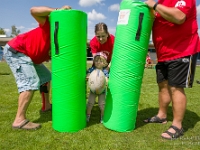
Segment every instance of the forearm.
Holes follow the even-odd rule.
[[[50,13],[56,9],[54,8],[47,7],[43,6],[39,6],[41,7],[32,7],[30,10],[31,14],[35,19],[38,23],[43,25],[45,23],[47,15],[48,17]]]
[[[52,11],[56,9],[57,8],[44,7],[46,6],[42,6],[38,7],[32,7],[30,11],[31,11],[32,16],[45,17],[49,15]]]
[[[58,8],[53,8],[44,6],[40,6],[38,7],[32,7],[30,10],[31,14],[39,24],[44,24],[46,20],[46,17],[50,15],[50,13],[56,9]],[[66,9],[71,9],[71,7],[67,5],[65,5],[59,9],[63,9],[68,10]]]
[[[158,4],[155,10],[156,11],[165,19],[168,21],[176,24],[180,24],[184,23],[185,19],[186,19],[186,15],[181,11],[177,8],[173,7],[167,7],[161,4]]]
[[[108,65],[109,69],[111,66],[111,61]]]
[[[181,11],[177,8],[173,7],[167,7],[163,5],[158,3],[156,6],[155,8],[155,6],[156,2],[153,0],[149,0],[145,1],[145,2],[149,7],[153,9],[153,7],[155,11],[159,13],[162,17],[168,21],[176,24],[180,24],[184,23],[185,19],[186,19],[186,15]]]

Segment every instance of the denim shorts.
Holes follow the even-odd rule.
[[[12,49],[8,44],[4,47],[4,58],[9,66],[15,78],[18,89],[19,94],[20,93],[24,91],[31,90],[38,90],[41,84],[42,85],[50,81],[51,79],[51,72],[42,64],[34,64],[31,59],[31,58],[27,56],[22,53],[18,52],[11,52],[11,48]]]

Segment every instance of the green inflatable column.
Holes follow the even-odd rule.
[[[60,132],[76,132],[86,127],[86,79],[86,53],[87,31],[87,14],[81,11],[75,10],[58,10],[51,12],[50,16],[51,32],[51,46],[52,68],[52,107],[53,105],[52,114],[52,125],[54,129]]]
[[[109,81],[108,84],[108,88],[106,96],[106,102],[104,115],[103,122],[104,126],[112,130],[120,132],[128,132],[134,130],[136,121],[138,105],[140,95],[140,91],[143,77],[146,55],[148,50],[148,46],[153,22],[153,16],[150,11],[150,10],[146,4],[138,0],[123,0],[120,5],[120,9],[116,31],[114,47],[111,65]]]

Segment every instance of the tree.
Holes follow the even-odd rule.
[[[14,24],[12,27],[11,25],[12,30],[11,35],[11,37],[17,36],[20,32],[20,30],[17,30],[17,29]]]
[[[3,28],[0,28],[0,35],[5,35],[6,34]]]

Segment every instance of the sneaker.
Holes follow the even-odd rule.
[[[89,116],[88,114],[86,119],[88,123],[90,119],[90,115]]]

